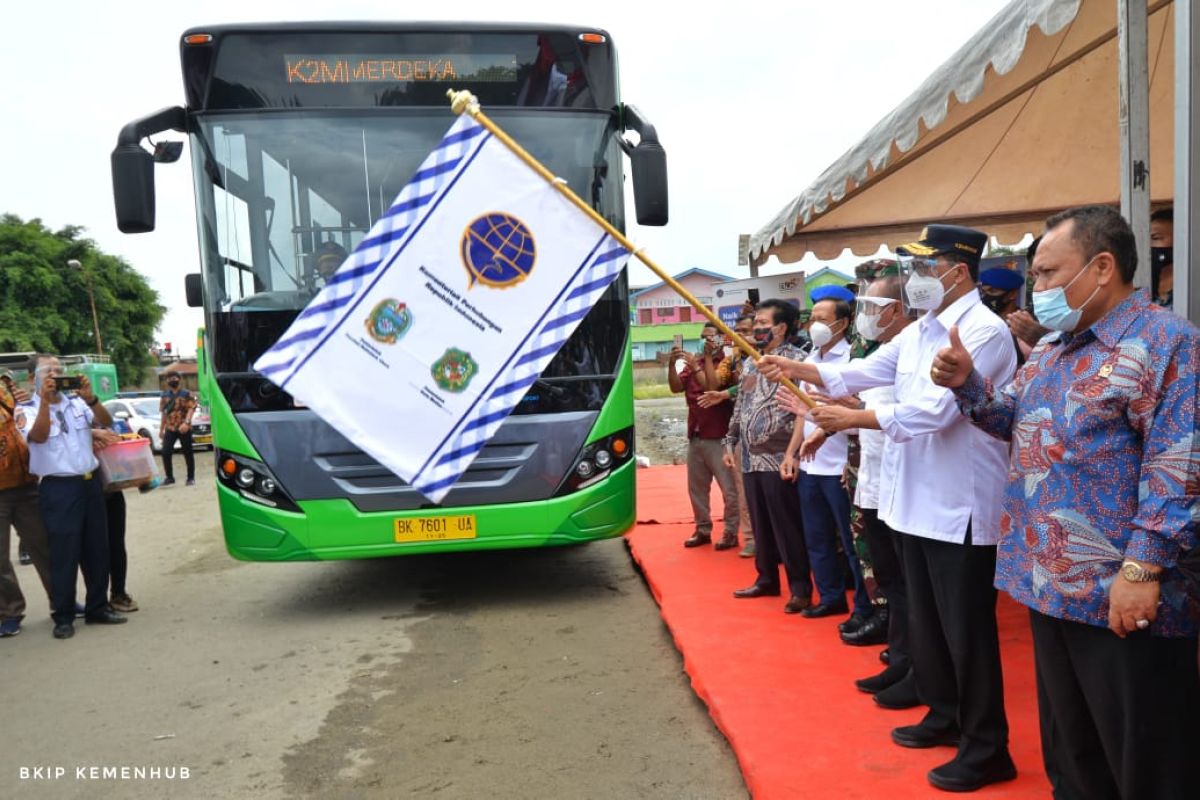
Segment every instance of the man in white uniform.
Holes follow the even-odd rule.
[[[919,241],[900,248],[907,305],[925,312],[918,321],[866,358],[843,365],[813,365],[766,357],[759,368],[768,379],[785,375],[824,387],[829,395],[840,396],[894,383],[896,403],[858,412],[833,405],[816,408],[809,417],[826,431],[876,427],[895,442],[893,466],[885,451],[883,470],[892,472],[881,488],[878,517],[899,534],[910,607],[911,652],[919,699],[931,708],[920,724],[895,728],[891,736],[898,745],[915,748],[957,746],[957,757],[927,774],[932,785],[945,790],[969,791],[1016,776],[1009,752],[993,585],[1000,513],[1007,468],[1007,445],[964,423],[951,392],[932,383],[929,372],[934,355],[948,344],[950,327],[956,325],[978,371],[1002,386],[1015,374],[1016,354],[1006,324],[982,304],[976,287],[979,260],[988,238],[984,233],[956,225],[929,225]]]

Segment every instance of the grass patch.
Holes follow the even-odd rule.
[[[633,388],[634,400],[656,399],[672,397],[673,395],[668,384],[664,383],[635,383]]]

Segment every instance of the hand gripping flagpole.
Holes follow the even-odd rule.
[[[568,186],[525,150],[482,112],[477,99],[471,92],[448,90],[447,95],[451,102],[452,111],[456,114],[466,113],[482,125],[532,169],[545,179],[563,196],[628,250],[734,343],[757,364],[761,356],[757,349],[729,327],[705,305],[692,295],[688,290],[669,275],[632,242],[574,193]],[[814,408],[817,402],[786,377],[781,377],[780,382],[810,408]]]

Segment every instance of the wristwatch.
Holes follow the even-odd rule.
[[[1136,583],[1151,582],[1157,582],[1162,580],[1162,571],[1152,571],[1132,561],[1125,560],[1122,564],[1120,570],[1121,574],[1127,581]]]

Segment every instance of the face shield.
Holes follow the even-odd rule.
[[[946,257],[928,256],[915,256],[898,254],[897,259],[903,284],[902,303],[905,313],[915,315],[925,312],[938,309],[944,300],[947,289],[944,282],[944,276],[954,270],[954,265],[948,265]]]
[[[870,341],[878,341],[888,326],[895,320],[892,313],[884,314],[888,308],[900,302],[893,298],[867,296],[860,292],[856,303],[855,328],[859,335]],[[887,316],[887,323],[882,319]]]

